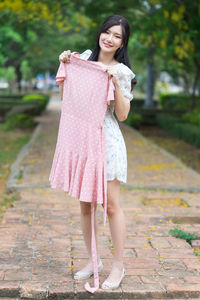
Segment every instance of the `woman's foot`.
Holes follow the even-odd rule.
[[[112,269],[107,279],[105,280],[101,286],[102,289],[113,289],[118,288],[121,282],[125,275],[125,270],[122,264],[113,263]]]
[[[87,279],[88,278],[92,276],[93,274],[93,264],[91,260],[89,260],[89,261],[85,267],[76,273],[75,272],[74,279],[79,280]],[[99,258],[98,263],[98,272],[100,273],[103,267],[102,261]]]

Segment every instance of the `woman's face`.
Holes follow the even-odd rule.
[[[110,27],[107,31],[100,34],[99,41],[99,45],[101,49],[102,50],[106,52],[113,53],[115,53],[117,49],[121,47],[122,45],[122,29],[121,25],[117,25]]]

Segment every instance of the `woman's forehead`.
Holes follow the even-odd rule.
[[[108,30],[109,30],[113,33],[122,34],[122,29],[121,25],[115,25],[113,26],[108,28]]]

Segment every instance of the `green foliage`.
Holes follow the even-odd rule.
[[[191,105],[191,96],[189,95],[174,93],[164,93],[160,95],[159,100],[163,108],[175,110],[186,110],[190,109]],[[200,106],[200,98],[197,98],[197,105]]]
[[[200,110],[198,109],[194,109],[192,113],[186,113],[182,116],[182,120],[190,123],[196,125],[200,125]]]
[[[125,119],[125,123],[138,129],[140,126],[142,122],[142,116],[141,114],[137,114],[135,113],[129,112],[129,114],[126,120]]]
[[[10,67],[4,69],[5,73],[4,74],[4,78],[8,80],[8,81],[12,81],[16,80],[16,77],[15,68],[11,66],[8,66]]]
[[[21,100],[23,96],[24,95],[17,94],[12,93],[14,94],[12,94],[8,93],[6,94],[0,94],[0,101],[6,101],[4,102],[8,101],[12,101],[10,100],[17,101],[21,101]]]
[[[11,130],[15,128],[23,128],[32,127],[34,124],[34,118],[26,114],[16,114],[5,122],[2,127],[5,130]]]
[[[157,118],[157,124],[167,131],[171,134],[192,144],[198,147],[200,147],[200,130],[199,126],[187,123],[184,123],[182,120],[170,115],[166,114],[159,114],[161,115],[157,115],[156,120]]]
[[[196,250],[195,249],[194,253],[196,256],[200,256],[200,251]]]
[[[32,77],[32,71],[28,61],[27,60],[23,60],[20,66],[20,70],[22,75],[22,78],[25,80],[30,80]]]
[[[28,94],[23,96],[22,101],[28,103],[26,102],[34,103],[32,104],[37,103],[38,103],[38,108],[35,112],[36,115],[39,115],[46,107],[48,103],[49,97],[49,95],[41,94]]]
[[[18,129],[11,131],[6,131],[2,129],[3,125],[1,122],[0,127],[0,140],[2,141],[0,144],[0,173],[1,173],[3,177],[7,177],[8,173],[7,166],[5,169],[5,165],[8,166],[16,159],[17,153],[19,153],[20,149],[28,142],[31,136],[31,132],[26,132],[23,130],[18,130]]]
[[[183,239],[187,241],[190,245],[191,244],[191,240],[193,240],[199,238],[200,236],[195,234],[189,233],[184,232],[184,231],[177,228],[169,230],[169,233],[177,238]]]
[[[47,99],[47,96],[43,94],[27,94],[22,97],[22,101],[32,101],[36,100],[43,101]]]

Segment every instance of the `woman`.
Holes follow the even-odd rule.
[[[106,19],[99,29],[93,51],[88,49],[79,56],[85,60],[98,61],[107,66],[108,75],[111,76],[115,87],[115,99],[111,102],[107,109],[104,121],[104,127],[106,135],[107,163],[107,202],[107,211],[114,250],[114,256],[112,268],[108,277],[101,286],[104,289],[112,289],[116,288],[120,285],[121,281],[125,275],[125,271],[123,263],[123,252],[125,240],[125,220],[124,213],[120,205],[120,182],[127,183],[127,155],[125,143],[117,121],[113,114],[114,110],[119,121],[123,121],[127,118],[130,108],[130,102],[133,97],[131,92],[136,82],[135,75],[131,70],[127,49],[130,31],[128,22],[124,17],[117,15],[113,15]],[[89,256],[88,264],[81,270],[75,274],[74,278],[79,280],[89,278],[93,273],[93,269],[91,253],[91,215],[90,203],[80,201],[81,215],[81,223],[84,239]],[[59,57],[62,62],[70,63],[71,50],[66,50]],[[100,272],[103,266],[99,257],[98,260],[98,271]],[[97,224],[95,224],[96,242],[97,240]],[[60,86],[61,97],[62,99],[62,86]]]

